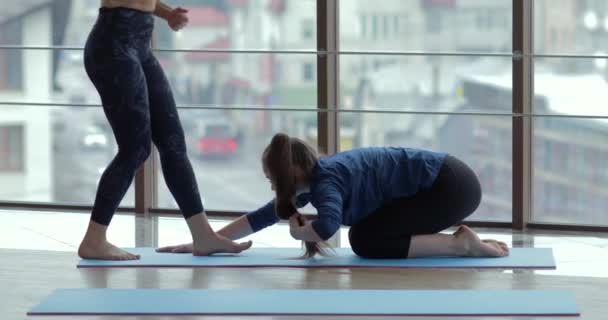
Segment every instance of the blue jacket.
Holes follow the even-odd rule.
[[[429,188],[435,180],[447,154],[409,148],[375,147],[354,149],[319,159],[314,167],[309,192],[298,195],[296,203],[298,209],[310,203],[316,208],[318,217],[313,223],[313,228],[322,239],[327,240],[343,225],[351,226],[370,214],[383,205],[396,198],[414,195],[421,189]],[[274,200],[257,210],[246,215],[254,233],[279,221],[274,208]]]

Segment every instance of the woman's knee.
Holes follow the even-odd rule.
[[[365,242],[363,240],[360,232],[358,227],[356,226],[352,226],[349,230],[348,237],[349,235],[349,242],[354,253],[360,256],[364,256],[363,255],[367,249],[365,246]]]
[[[390,239],[363,232],[362,228],[353,225],[349,231],[349,241],[353,252],[359,257],[371,259],[398,259],[407,258],[409,247],[409,236],[404,239]]]
[[[149,157],[151,154],[151,141],[148,141],[148,142],[141,146],[140,146],[136,161],[137,161],[139,165],[143,164]]]
[[[472,189],[469,191],[471,195],[470,202],[469,206],[470,205],[469,209],[472,213],[473,212],[478,208],[481,202],[482,198],[482,190],[480,182],[475,174],[474,179],[474,180],[471,184],[473,185],[469,188]]]
[[[146,143],[140,143],[135,145],[131,147],[124,147],[119,150],[117,157],[118,160],[122,162],[126,162],[132,165],[136,169],[138,168],[147,160],[151,153],[151,142]]]
[[[156,147],[158,148],[159,153],[162,158],[169,157],[187,157],[187,150],[184,135],[175,134],[164,137],[159,137],[154,139]]]
[[[475,172],[471,168],[467,166],[466,171],[463,175],[462,189],[462,193],[461,197],[464,201],[463,206],[463,210],[470,214],[477,210],[481,202],[482,196],[482,190],[480,182]]]
[[[461,213],[465,217],[471,214],[479,207],[482,197],[482,190],[480,182],[474,170],[462,161],[454,157],[449,157],[447,163],[453,173],[453,177],[450,179],[453,186],[454,193],[450,202],[452,208],[462,212]]]

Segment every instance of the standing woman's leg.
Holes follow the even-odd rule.
[[[187,219],[204,211],[198,186],[192,166],[188,157],[184,131],[182,127],[170,85],[157,59],[150,53],[142,65],[147,80],[150,105],[152,134],[152,139],[159,152],[163,175],[166,183],[172,195],[176,201],[183,215]]]
[[[353,226],[348,233],[352,248],[358,255],[371,258],[397,258],[431,256],[466,256],[473,255],[496,256],[506,253],[506,245],[494,242],[488,243],[481,241],[472,230],[462,226],[454,235],[439,234],[439,232],[459,223],[475,211],[481,201],[481,188],[475,173],[463,162],[448,155],[432,187],[426,190],[422,190],[413,196],[397,199],[381,208]]]
[[[103,104],[104,112],[111,126],[118,145],[118,153],[105,170],[100,179],[88,230],[79,248],[79,255],[84,258],[118,260],[139,258],[122,250],[109,243],[106,237],[106,231],[116,210],[133,180],[135,172],[150,154],[151,140],[151,133],[147,86],[138,53],[144,50],[151,34],[153,19],[151,15],[133,10],[117,9],[101,9],[99,18],[89,37],[85,50],[85,66],[87,73],[100,95]]]
[[[179,116],[171,88],[162,68],[153,54],[150,51],[142,65],[148,82],[153,141],[158,149],[164,178],[169,190],[177,203],[190,228],[195,244],[198,240],[203,241],[203,239],[194,239],[198,236],[204,234],[207,227],[206,217],[195,175],[190,161],[188,157],[184,131]]]
[[[142,65],[147,80],[150,105],[152,134],[152,138],[159,152],[163,174],[167,185],[188,224],[193,240],[193,245],[186,245],[184,251],[188,252],[192,251],[195,255],[205,255],[215,252],[239,252],[250,247],[251,242],[237,244],[217,237],[209,237],[213,232],[210,227],[204,210],[195,175],[189,159],[187,153],[184,131],[182,127],[170,85],[159,63],[150,50]]]

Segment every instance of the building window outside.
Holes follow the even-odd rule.
[[[386,15],[382,17],[383,23],[383,38],[386,39],[390,38],[391,31],[390,24],[390,17],[387,15]]]
[[[311,81],[315,80],[315,77],[314,64],[310,63],[304,63],[303,66],[303,80],[308,82]]]
[[[379,23],[379,18],[377,15],[373,15],[372,18],[372,32],[371,30],[372,35],[372,39],[374,40],[378,39]]]
[[[395,36],[397,37],[399,36],[401,32],[400,21],[400,17],[398,16],[393,16],[393,28]]]
[[[366,38],[368,32],[367,29],[367,16],[363,15],[361,15],[360,18],[360,22],[361,28],[360,26],[361,36],[362,38]]]
[[[0,172],[20,172],[24,171],[24,160],[25,162],[24,151],[23,126],[0,126]]]
[[[426,21],[427,32],[433,34],[437,34],[441,32],[442,24],[442,19],[440,11],[436,9],[430,9],[428,16],[427,23]]]
[[[0,50],[0,90],[23,90],[23,73],[22,69],[23,59],[23,50]],[[15,20],[15,21],[4,23],[5,24],[0,23],[0,43],[18,46],[22,45],[22,34],[23,29],[21,20]]]
[[[313,38],[314,36],[316,26],[314,21],[309,19],[302,21],[302,38],[305,40],[309,40]]]

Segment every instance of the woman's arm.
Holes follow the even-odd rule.
[[[173,10],[171,7],[163,3],[162,1],[158,0],[155,8],[154,15],[155,15],[166,20],[169,20],[169,18]]]
[[[177,31],[181,29],[186,26],[188,22],[188,18],[187,16],[188,10],[181,8],[182,7],[172,8],[162,2],[163,1],[158,0],[153,14],[165,20],[166,20],[171,29]]]
[[[329,239],[339,230],[342,223],[343,205],[342,193],[337,185],[331,181],[322,181],[317,184],[315,192],[311,200],[311,204],[316,208],[318,218],[312,221],[307,221],[303,229],[300,230],[300,235],[309,239],[313,239],[317,236],[320,240],[325,241]]]
[[[243,216],[235,220],[218,231],[217,233],[231,240],[236,240],[247,236],[253,233],[253,230],[248,220],[247,216]]]

